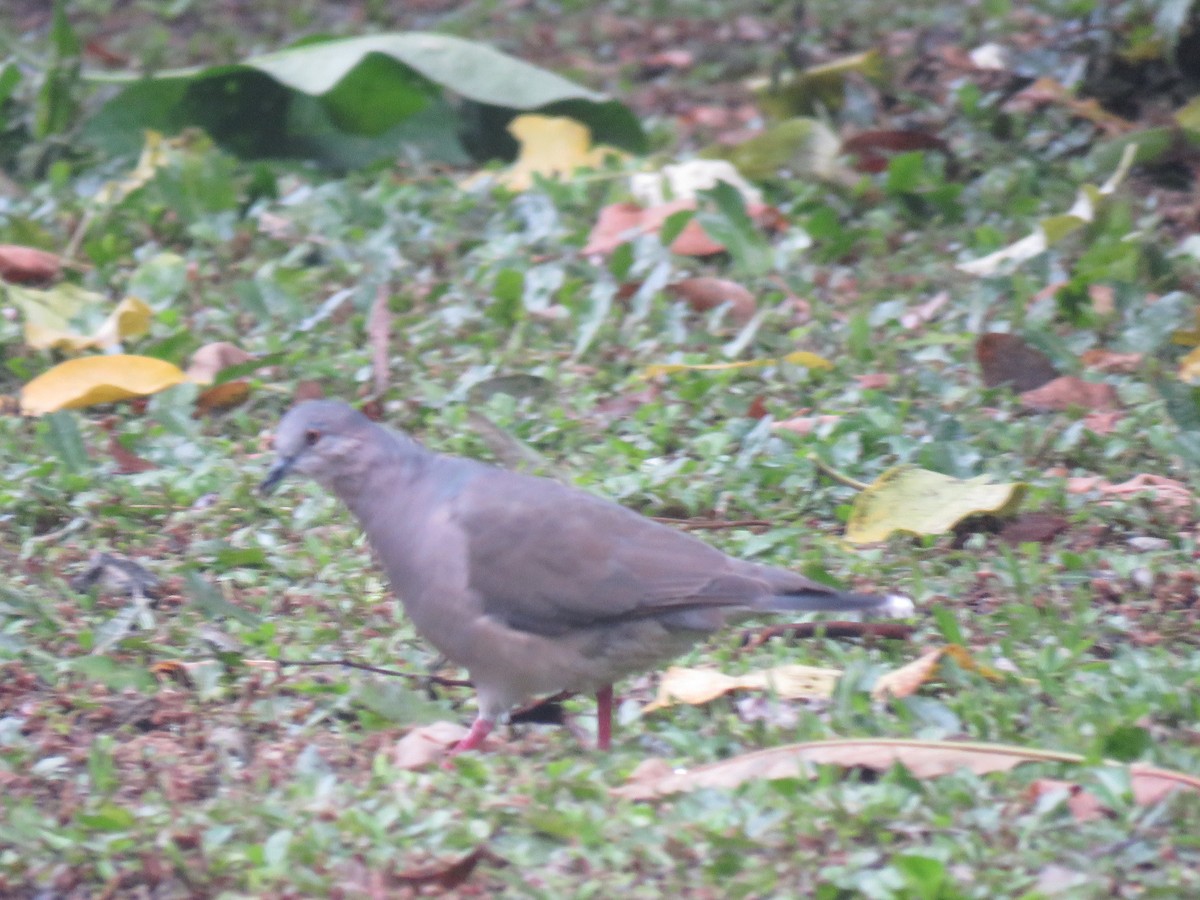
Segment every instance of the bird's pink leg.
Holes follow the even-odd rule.
[[[612,722],[613,692],[612,685],[608,685],[597,692],[597,747],[601,750],[609,750],[611,744]]]
[[[468,750],[477,749],[492,730],[494,725],[492,721],[481,716],[476,718],[468,732],[450,751],[451,756]]]

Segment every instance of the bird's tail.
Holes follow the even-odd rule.
[[[761,604],[765,609],[781,612],[860,612],[888,618],[907,618],[915,612],[914,602],[907,596],[899,594],[876,595],[844,592],[829,590],[812,589],[774,595],[767,598]]]

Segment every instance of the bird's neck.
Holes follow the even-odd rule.
[[[419,477],[434,455],[419,444],[404,436],[388,431],[386,440],[370,443],[370,452],[360,454],[355,460],[353,466],[343,468],[331,486],[333,490],[364,525],[370,526],[374,519],[402,500],[410,484]]]

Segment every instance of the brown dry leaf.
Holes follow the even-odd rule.
[[[879,678],[871,690],[872,698],[878,700],[889,697],[900,698],[910,696],[934,677],[944,657],[952,658],[963,670],[975,672],[995,682],[1005,679],[1002,674],[975,661],[963,645],[951,644],[928,652],[917,659]]]
[[[1076,116],[1083,118],[1095,125],[1112,138],[1133,130],[1136,126],[1131,122],[1104,109],[1095,98],[1080,99],[1068,88],[1052,77],[1043,76],[1007,100],[1002,107],[1008,112],[1031,112],[1043,106],[1054,104],[1063,106]]]
[[[771,424],[772,430],[787,431],[802,435],[810,434],[818,427],[834,423],[840,419],[840,415],[828,414],[811,416],[797,416]]]
[[[1073,408],[1081,408],[1096,411],[1115,411],[1120,404],[1116,389],[1110,384],[1085,381],[1075,376],[1061,376],[1033,390],[1024,390],[1020,395],[1022,406],[1038,412],[1063,411]]]
[[[626,784],[611,791],[615,796],[635,800],[649,800],[676,793],[704,788],[733,788],[747,781],[814,777],[816,764],[863,768],[883,772],[899,762],[916,778],[934,778],[965,768],[979,775],[1010,770],[1025,762],[1087,763],[1082,755],[1005,745],[943,741],[838,739],[788,745],[749,753],[689,770],[667,770],[648,761],[639,766]],[[1174,789],[1200,790],[1200,778],[1183,773],[1135,764],[1128,768],[1134,780],[1145,780],[1144,796],[1159,798]]]
[[[207,388],[198,395],[195,402],[197,416],[203,414],[235,407],[246,401],[251,391],[251,386],[249,381],[238,379]]]
[[[325,395],[323,390],[318,382],[311,380],[303,380],[297,383],[293,395],[293,402],[298,403],[306,400],[323,399]]]
[[[390,380],[390,338],[391,316],[388,291],[381,284],[378,288],[368,316],[367,331],[372,353],[372,369],[374,397],[381,397],[386,393]]]
[[[670,667],[661,677],[656,698],[643,708],[643,712],[651,712],[677,704],[701,705],[733,691],[749,689],[771,691],[782,699],[826,698],[831,696],[837,680],[841,674],[840,670],[797,665],[782,665],[737,676],[732,676],[712,669],[700,668]]]
[[[870,373],[853,376],[858,385],[865,390],[881,390],[889,387],[893,380],[893,376],[887,373]]]
[[[123,445],[115,434],[110,434],[108,448],[110,454],[116,463],[118,472],[122,474],[134,474],[156,468],[156,464],[138,456]]]
[[[732,280],[710,277],[694,277],[681,280],[669,286],[668,290],[676,296],[686,301],[694,310],[704,312],[728,303],[730,317],[738,322],[744,323],[754,316],[757,308],[755,297],[747,288]]]
[[[61,273],[61,260],[57,255],[36,248],[7,244],[0,244],[0,278],[11,283],[22,284],[41,283],[52,280]]]
[[[1022,338],[1013,334],[992,332],[981,335],[977,340],[975,349],[985,385],[990,388],[1008,385],[1018,392],[1027,392],[1050,382],[1059,375],[1050,358],[1029,344]]]
[[[621,245],[643,234],[658,233],[667,219],[679,212],[697,209],[695,200],[682,199],[644,208],[634,203],[622,203],[612,204],[601,209],[583,250],[583,255],[608,255]],[[724,251],[726,247],[708,236],[698,221],[691,219],[670,246],[671,252],[689,256],[710,256]],[[776,232],[786,227],[787,221],[780,211],[766,204],[751,202],[746,204],[747,214],[757,225],[767,231]]]
[[[1069,522],[1065,517],[1047,513],[1030,513],[1021,515],[1004,526],[999,535],[1005,542],[1014,545],[1031,542],[1047,543],[1059,534],[1069,529]]]
[[[1103,412],[1091,412],[1085,415],[1082,420],[1083,425],[1097,435],[1106,435],[1115,431],[1118,423],[1126,417],[1122,411],[1105,411]]]
[[[425,888],[433,888],[441,892],[450,891],[462,885],[481,861],[504,862],[493,855],[485,845],[481,844],[461,859],[449,864],[404,871],[395,874],[392,880],[397,884],[420,891]]]
[[[841,148],[842,152],[858,157],[855,167],[859,172],[876,173],[885,171],[892,156],[901,153],[928,150],[943,154],[949,166],[953,161],[953,155],[947,142],[941,138],[923,131],[911,130],[873,130],[862,132],[845,140]]]
[[[1029,787],[1028,798],[1034,800],[1051,793],[1062,791],[1067,795],[1067,807],[1076,821],[1085,822],[1103,817],[1111,812],[1100,799],[1077,783],[1060,779],[1048,778],[1039,778]],[[1180,783],[1171,773],[1137,764],[1130,767],[1131,787],[1134,800],[1138,805],[1153,805],[1165,799],[1172,791],[1188,785]]]
[[[1071,493],[1087,493],[1096,489],[1106,496],[1123,498],[1148,493],[1157,501],[1167,505],[1182,508],[1193,505],[1193,497],[1190,489],[1182,482],[1154,474],[1143,473],[1119,484],[1110,483],[1097,476],[1067,478],[1067,490]]]
[[[200,384],[211,384],[220,372],[229,367],[242,364],[253,358],[252,354],[229,342],[222,341],[203,345],[194,352],[186,371],[188,378]]]
[[[940,291],[927,301],[907,311],[900,318],[901,325],[906,329],[913,330],[932,320],[935,316],[951,299],[948,291]]]
[[[393,750],[392,764],[401,769],[419,769],[440,761],[447,756],[448,750],[467,735],[468,729],[457,722],[439,721],[413,729],[397,742]]]
[[[646,232],[643,222],[643,208],[631,201],[607,205],[601,209],[589,235],[587,242],[582,251],[583,255],[608,255],[621,245]]]

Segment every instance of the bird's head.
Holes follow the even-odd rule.
[[[293,472],[307,475],[323,485],[329,486],[339,476],[351,470],[372,424],[366,416],[340,401],[314,400],[299,403],[285,414],[275,432],[274,445],[278,458],[258,489],[263,494],[270,494],[284,477]]]

